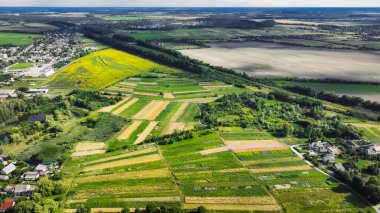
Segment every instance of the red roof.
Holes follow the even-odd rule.
[[[15,200],[13,199],[9,199],[7,200],[6,200],[0,204],[0,210],[5,210],[14,206],[15,204]]]

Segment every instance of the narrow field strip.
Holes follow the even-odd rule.
[[[148,118],[148,120],[152,120],[156,119],[157,116],[168,106],[170,102],[169,101],[165,101],[161,103],[156,110],[152,112],[152,113]]]
[[[110,112],[114,109],[116,108],[130,99],[130,97],[127,97],[122,100],[113,105],[105,107],[102,108],[97,111],[99,112]]]
[[[123,166],[131,165],[135,164],[144,163],[150,162],[157,161],[161,160],[161,156],[158,154],[150,154],[152,155],[148,155],[134,158],[130,159],[126,159],[122,160],[109,162],[107,163],[99,164],[91,166],[88,166],[83,169],[83,171],[90,171],[103,169],[116,167]]]
[[[157,85],[157,83],[153,82],[140,82],[137,84],[144,85]]]
[[[159,123],[156,121],[151,121],[144,131],[142,132],[134,143],[134,144],[138,144],[142,143],[153,130],[156,126]]]
[[[231,150],[226,146],[222,146],[224,147],[215,148],[211,149],[203,150],[199,152],[200,154],[205,155],[216,153],[227,151]]]
[[[288,150],[288,148],[286,147],[263,147],[259,148],[247,148],[235,149],[231,149],[234,153],[238,153],[251,152],[266,151],[281,150]]]
[[[185,197],[185,203],[188,204],[198,203],[213,204],[252,204],[256,205],[257,204],[261,205],[263,204],[268,205],[270,204],[277,205],[277,204],[276,200],[272,197],[268,196],[265,196],[261,197]]]
[[[380,129],[380,125],[367,123],[348,123],[351,125],[355,127],[366,128],[373,128]]]
[[[163,169],[159,169],[147,170],[139,171],[127,172],[110,174],[93,176],[82,177],[77,179],[76,182],[77,184],[86,183],[102,182],[111,181],[127,180],[132,179],[142,179],[151,178],[166,177],[170,177],[170,173],[168,169],[169,168],[161,168]]]
[[[243,165],[251,165],[258,164],[269,163],[286,162],[298,161],[301,159],[298,157],[287,157],[283,158],[277,158],[265,159],[253,160],[245,161],[241,161]]]
[[[224,142],[228,145],[257,145],[274,144],[278,144],[280,146],[284,146],[284,145],[276,140],[228,140]]]
[[[140,92],[133,92],[133,94],[138,95],[146,96],[159,97],[162,95],[155,93]]]
[[[226,88],[230,88],[234,86],[232,85],[202,85],[203,88],[213,90],[211,89]]]
[[[116,198],[116,201],[127,202],[180,202],[181,200],[182,199],[178,196],[175,196],[171,197],[145,197],[127,198]]]
[[[74,152],[72,153],[72,157],[76,157],[92,155],[105,153],[107,151],[103,149],[106,147],[105,143],[101,142],[80,142],[76,147]]]
[[[91,208],[91,211],[89,212],[94,213],[105,213],[103,212],[112,213],[117,213],[122,211],[124,209],[122,208]],[[130,211],[132,211],[131,208]]]
[[[133,82],[119,82],[118,84],[126,86],[136,87],[137,85],[137,83]]]
[[[133,121],[131,125],[126,128],[117,138],[119,140],[124,140],[128,139],[135,130],[141,125],[142,121],[138,120],[134,121]]]
[[[112,114],[118,115],[122,112],[128,108],[132,105],[136,103],[139,99],[138,98],[134,98],[132,99],[128,102],[119,108],[112,112]]]
[[[170,122],[162,133],[162,135],[168,135],[173,134],[176,130],[178,131],[182,131],[185,127],[186,124],[183,122]]]
[[[295,166],[281,167],[268,168],[250,169],[251,172],[256,173],[261,173],[276,172],[291,171],[295,171],[310,170],[313,168],[308,165],[303,165],[299,166]]]
[[[163,98],[168,99],[174,99],[175,98],[173,94],[171,93],[164,93]]]
[[[135,119],[146,119],[150,116],[151,116],[154,111],[156,111],[163,102],[164,101],[158,100],[155,100],[151,101],[142,109],[136,114],[132,117]]]
[[[87,156],[91,155],[102,154],[106,152],[106,150],[93,150],[91,151],[86,151],[76,152],[72,154],[72,157],[78,157]]]
[[[281,210],[280,206],[276,205],[243,205],[223,204],[209,204],[200,203],[196,204],[184,204],[184,208],[187,209],[192,209],[196,208],[200,206],[204,206],[207,210],[216,210],[235,211],[277,211],[277,212],[281,211]]]
[[[219,173],[230,173],[239,172],[243,172],[250,171],[246,168],[232,168],[234,169],[229,169],[211,170],[203,171],[185,172],[176,172],[175,175],[178,176],[184,176],[195,175],[202,174]]]
[[[200,98],[185,99],[177,100],[179,102],[184,102],[199,103],[207,103],[212,102],[216,100],[222,96],[218,96],[216,97]]]
[[[123,154],[110,157],[103,158],[98,160],[90,161],[83,164],[86,165],[98,163],[106,161],[114,160],[127,157],[143,154],[152,152],[157,151],[157,148],[153,146],[153,147],[148,148],[136,151],[130,152]]]
[[[185,103],[182,103],[180,107],[172,117],[170,120],[172,122],[176,122],[185,111],[185,109],[188,107],[189,103],[187,102],[183,102]]]

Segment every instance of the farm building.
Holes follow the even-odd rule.
[[[16,197],[22,197],[20,196],[30,197],[34,191],[35,190],[35,186],[27,184],[18,184],[13,186],[9,186],[7,187],[8,189],[8,193],[11,194],[12,194]]]
[[[41,174],[42,173],[46,174],[48,172],[48,168],[47,165],[39,164],[39,166],[38,164],[34,170],[35,171]]]
[[[16,171],[16,166],[12,163],[8,165],[1,170],[1,174],[6,175],[7,175],[14,171],[15,169]]]
[[[2,201],[0,204],[0,212],[6,212],[6,211],[14,206],[16,202],[14,199],[9,199]]]
[[[325,142],[317,141],[319,142],[314,142],[309,144],[308,149],[313,151],[317,153],[330,153],[336,155],[340,154],[340,150],[335,146],[330,144],[331,143]]]

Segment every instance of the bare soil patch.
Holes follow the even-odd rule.
[[[168,106],[170,102],[168,101],[164,101],[154,110],[156,111],[154,111],[149,115],[148,120],[153,120]]]
[[[140,92],[133,92],[134,94],[139,95],[147,96],[158,97],[160,96],[160,94],[154,93]]]
[[[255,151],[276,150],[283,150],[288,149],[285,145],[275,140],[235,140],[233,141],[225,141],[225,143],[229,148],[230,149],[235,152],[242,152]]]
[[[105,107],[102,108],[97,111],[99,112],[111,112],[111,111],[119,106],[128,100],[129,100],[130,97],[127,97],[117,103],[113,105]]]
[[[180,202],[181,200],[182,199],[178,196],[175,196],[171,197],[148,197],[130,198],[117,198],[116,201],[129,202]]]
[[[187,209],[192,209],[196,208],[200,206],[203,206],[209,210],[217,210],[236,211],[265,211],[279,211],[281,210],[280,206],[276,205],[249,205],[243,204],[243,205],[223,204],[209,204],[199,203],[197,204],[184,204],[184,208]]]
[[[276,172],[291,171],[295,171],[310,170],[313,168],[308,165],[302,165],[300,166],[294,166],[282,167],[266,168],[254,169],[250,169],[251,172],[256,173],[261,173]]]
[[[173,94],[171,93],[164,93],[163,98],[170,99],[174,99],[175,98]]]
[[[105,149],[105,143],[101,142],[80,142],[76,147],[74,153],[72,153],[72,157],[76,157],[92,155],[98,154],[105,153],[104,147]]]
[[[187,99],[183,99],[176,101],[179,102],[183,102],[198,103],[207,103],[212,102],[221,97],[222,96],[218,96],[216,97],[200,98]]]
[[[185,203],[189,204],[196,203],[218,204],[272,204],[276,205],[277,204],[276,200],[272,197],[268,196],[264,197],[185,197]]]
[[[200,154],[205,155],[216,153],[227,151],[229,151],[229,148],[226,146],[222,146],[224,147],[215,148],[211,149],[203,150],[199,152]]]
[[[185,127],[185,123],[183,122],[169,122],[168,125],[163,132],[162,135],[169,135],[175,132],[176,130],[179,131],[183,130]]]
[[[157,100],[153,100],[135,115],[132,117],[135,119],[141,119],[150,120],[154,120],[158,115],[169,103],[168,101]]]

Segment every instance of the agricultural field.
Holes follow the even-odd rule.
[[[32,43],[36,39],[42,37],[42,35],[34,34],[13,33],[7,33],[1,32],[0,35],[0,45],[5,45],[22,46],[26,46]]]
[[[221,66],[234,69],[240,72],[246,72],[248,75],[258,77],[286,77],[309,78],[321,79],[326,78],[332,78],[348,80],[372,81],[379,82],[380,77],[378,71],[380,67],[380,58],[377,51],[370,52],[366,52],[346,50],[334,50],[318,49],[290,46],[280,44],[256,42],[223,42],[219,43],[210,43],[211,48],[200,49],[182,50],[180,52],[190,57],[201,60],[214,65]],[[323,60],[323,64],[319,63]],[[360,71],[360,75],[356,74]]]
[[[270,140],[266,139],[255,140],[256,150],[250,150],[249,147],[244,147],[247,151],[241,150],[235,153],[240,162],[253,173],[261,183],[268,187],[270,191],[286,212],[312,212],[316,209],[325,212],[335,211],[354,212],[361,210],[366,210],[371,211],[367,204],[358,197],[353,195],[349,190],[342,185],[316,170],[302,160],[288,148],[283,145],[284,148],[278,149],[281,145],[278,141],[276,146],[273,146],[274,137]],[[237,144],[246,146],[247,142],[245,136],[239,136],[239,132],[231,132],[228,136],[228,140],[225,140],[225,144],[230,145],[232,141],[235,146]],[[231,137],[234,133],[236,137]],[[259,145],[261,150],[257,150]]]
[[[22,22],[17,22],[19,23],[15,23],[9,24],[9,23],[5,25],[0,26],[0,31],[18,32],[33,33],[39,33],[43,34],[44,32],[58,30],[59,28],[53,25],[42,23],[36,23],[32,22],[28,23]]]
[[[159,205],[179,206],[181,201],[180,193],[173,181],[173,179],[162,157],[154,145],[138,146],[135,150],[126,152],[117,151],[91,156],[80,156],[65,163],[63,171],[69,175],[71,180],[65,180],[63,183],[71,186],[67,195],[66,208],[75,208],[79,203],[84,203],[93,208],[134,207],[143,207],[150,203],[155,203]]]
[[[166,73],[176,73],[180,72],[179,70],[160,65],[148,60],[126,53],[112,49],[108,49],[95,52],[72,62],[72,64],[64,68],[54,75],[47,81],[45,83],[52,87],[59,88],[80,88],[88,90],[96,90],[104,88],[116,83],[127,77],[130,77],[139,74],[148,74],[153,70]]]
[[[363,136],[364,139],[375,143],[380,144],[380,124],[378,123],[361,122],[357,122],[351,123],[350,121],[349,125],[350,124],[362,132]]]
[[[362,97],[363,99],[373,101],[380,102],[380,85],[362,84],[350,84],[328,83],[323,83],[305,82],[283,81],[278,81],[277,83],[281,86],[300,86],[313,89],[313,90],[331,92],[335,93],[339,95],[346,95],[351,96]]]

